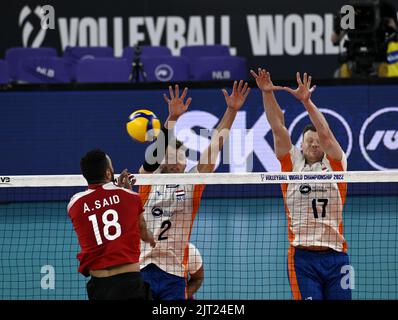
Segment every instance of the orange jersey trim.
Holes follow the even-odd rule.
[[[196,217],[197,212],[199,208],[202,195],[203,191],[204,191],[205,185],[195,185],[194,187],[193,196],[193,200],[192,198],[193,203],[191,217],[191,221],[190,230],[188,236],[187,246],[185,247],[184,254],[183,263],[185,271],[185,275],[184,276],[186,280],[188,277],[188,272],[187,268],[189,256],[189,242],[191,234],[194,221]]]
[[[292,221],[290,212],[286,201],[288,184],[284,182],[281,186],[286,214],[288,222],[288,239],[291,244],[294,240],[295,236],[292,230]],[[281,167],[282,172],[292,172],[293,170],[293,164],[290,153],[287,153],[287,154],[278,160],[281,162]]]
[[[139,188],[139,194],[143,205],[144,207],[149,197],[152,187],[151,185],[141,185]]]
[[[295,248],[291,245],[288,250],[288,267],[289,279],[292,293],[294,301],[295,300],[302,300],[302,298],[298,283],[297,276],[295,271],[294,258],[295,252]]]
[[[342,162],[334,159],[328,155],[327,154],[327,158],[329,161],[333,171],[344,171],[344,170]],[[347,183],[337,183],[338,188],[342,202],[342,206],[344,206],[346,201],[347,187]],[[344,228],[343,223],[342,221],[339,226],[339,232],[342,237],[344,233]],[[343,243],[343,252],[347,252],[348,248],[347,242],[345,240]]]

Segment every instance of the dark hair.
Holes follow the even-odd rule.
[[[303,130],[302,136],[304,140],[304,136],[307,131],[310,131],[317,132],[317,131],[314,125],[312,124],[308,124],[308,126],[307,124]]]
[[[99,149],[89,151],[81,160],[80,163],[81,172],[89,184],[101,182],[104,180],[106,170],[109,168],[109,163],[107,158],[106,153]]]

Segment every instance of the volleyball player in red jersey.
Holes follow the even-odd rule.
[[[78,271],[88,278],[91,274],[91,278],[87,284],[87,292],[90,300],[112,300],[151,299],[150,287],[141,279],[139,262],[140,250],[140,239],[155,246],[155,242],[152,233],[148,231],[143,214],[143,206],[139,196],[131,190],[131,184],[127,170],[123,171],[118,180],[118,185],[114,185],[114,172],[111,160],[107,154],[100,150],[92,150],[82,158],[80,164],[82,173],[88,183],[88,189],[73,196],[68,205],[68,212],[77,235],[81,250],[77,257],[80,263]]]

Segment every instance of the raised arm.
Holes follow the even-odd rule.
[[[312,123],[315,127],[317,131],[319,138],[321,147],[325,153],[331,157],[332,159],[340,161],[342,159],[343,153],[342,149],[340,145],[336,139],[325,118],[311,99],[312,94],[316,88],[316,86],[311,87],[312,76],[307,77],[307,73],[304,73],[303,80],[302,82],[300,74],[298,71],[296,75],[298,87],[294,90],[285,86],[283,89],[289,92],[294,96],[300,101],[301,101],[308,113]]]
[[[192,100],[191,96],[184,102],[188,92],[188,88],[185,87],[180,97],[179,94],[179,87],[176,83],[174,93],[171,86],[169,86],[169,92],[170,98],[165,94],[163,94],[164,99],[168,106],[169,115],[165,122],[164,126],[169,130],[173,130],[177,121],[181,115],[186,112]]]
[[[140,237],[143,241],[148,243],[153,247],[157,246],[156,245],[152,232],[149,229],[148,231],[146,223],[143,212],[139,216],[139,221]],[[131,174],[129,173],[127,169],[124,169],[119,176],[117,180],[117,184],[119,187],[131,190],[136,181],[135,177]],[[143,211],[142,205],[141,203],[141,208]]]
[[[161,131],[162,137],[158,137],[158,139],[148,147],[145,157],[145,161],[143,165],[139,168],[139,173],[152,173],[159,167],[162,160],[163,160],[170,136],[173,135],[175,124],[179,117],[186,112],[192,100],[190,97],[185,101],[188,91],[186,87],[179,97],[179,86],[175,84],[175,88],[174,92],[172,88],[173,87],[169,86],[169,92],[170,98],[165,93],[163,96],[168,106],[169,114],[163,126]],[[157,161],[153,163],[155,158]],[[147,157],[152,158],[147,160]]]
[[[224,88],[222,91],[226,100],[227,108],[222,118],[212,136],[211,141],[207,149],[201,155],[197,168],[200,173],[209,173],[214,171],[216,160],[223,146],[223,145],[229,134],[230,129],[235,119],[237,113],[244,103],[250,91],[246,82],[243,86],[243,81],[241,80],[238,85],[237,81],[234,81],[233,90],[230,96]]]
[[[281,158],[287,154],[290,150],[292,145],[289,133],[285,126],[284,115],[274,95],[273,91],[283,89],[279,86],[274,86],[271,80],[270,74],[264,69],[258,68],[258,75],[252,70],[250,71],[252,75],[255,79],[258,87],[262,92],[263,102],[265,113],[272,130],[274,141],[274,147],[277,158]]]

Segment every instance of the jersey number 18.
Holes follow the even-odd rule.
[[[108,240],[114,240],[121,235],[121,226],[118,222],[118,212],[112,209],[108,209],[103,213],[102,217],[102,221],[104,225],[103,232],[104,237]],[[94,234],[96,239],[97,245],[101,245],[103,242],[99,228],[97,218],[95,214],[88,217],[89,221],[92,223]],[[114,227],[116,231],[114,234],[110,234],[110,227]],[[111,220],[108,216],[112,216]]]

